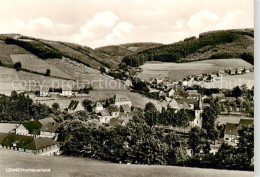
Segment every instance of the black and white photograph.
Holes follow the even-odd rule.
[[[254,50],[258,33],[255,33],[255,6],[260,4],[252,0],[0,0],[0,177],[187,177],[253,177],[256,173],[256,165],[260,158],[256,154],[256,137],[254,133],[255,121],[259,117],[257,113],[255,87],[257,80],[255,66],[259,57]]]

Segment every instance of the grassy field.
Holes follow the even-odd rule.
[[[217,60],[207,60],[194,62],[184,63],[154,63],[148,62],[141,66],[143,70],[143,72],[138,75],[138,77],[143,79],[156,78],[169,77],[175,80],[181,80],[187,76],[190,75],[195,75],[204,73],[217,72],[220,70],[233,69],[241,67],[242,68],[249,68],[253,66],[241,59],[219,59]]]
[[[92,87],[96,90],[112,90],[110,89],[119,90],[126,90],[126,88],[121,81],[117,80],[115,80],[107,76],[102,74],[98,71],[93,69],[86,66],[79,65],[79,63],[66,59],[58,60],[60,59],[49,59],[51,60],[46,60],[50,65],[54,65],[59,69],[68,74],[79,81],[79,83],[84,83],[88,85],[92,85]]]
[[[233,123],[238,124],[240,120],[241,119],[253,119],[252,117],[242,116],[225,115],[218,115],[218,117],[216,121],[216,123],[217,121],[219,125],[220,124]]]
[[[10,45],[5,44],[5,42],[1,40],[0,41],[0,60],[3,64],[11,66],[12,65],[12,61],[10,55],[13,54],[28,54],[29,52],[22,48],[18,46],[9,44]]]
[[[0,93],[4,93],[5,94],[10,95],[11,91],[9,90],[15,90],[17,91],[22,90],[20,91],[26,90],[19,84],[20,78],[17,72],[13,69],[4,67],[0,67]]]
[[[17,62],[21,62],[22,66],[22,68],[41,73],[45,74],[47,69],[50,69],[51,71],[50,75],[53,76],[70,79],[74,79],[71,76],[57,68],[53,65],[48,64],[48,63],[34,55],[30,54],[12,54],[11,56],[13,63]]]
[[[160,166],[136,165],[116,164],[105,162],[84,158],[77,158],[57,156],[53,157],[40,156],[36,155],[17,152],[8,151],[0,150],[0,172],[1,176],[9,177],[13,177],[17,176],[22,177],[34,176],[65,177],[128,177],[194,177],[229,177],[233,176],[240,177],[253,177],[253,172],[234,171],[220,170],[206,169],[192,168],[183,167],[167,166]],[[50,173],[29,173],[23,172],[17,173],[7,173],[5,168],[17,168],[46,169],[50,169]]]
[[[221,79],[221,80],[208,83],[202,83],[201,86],[207,88],[212,88],[227,89],[231,89],[237,86],[242,86],[243,84],[247,85],[248,88],[252,88],[254,85],[254,73],[252,72],[241,75],[227,76],[226,76]]]

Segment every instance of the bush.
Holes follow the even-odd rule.
[[[49,76],[50,76],[51,71],[52,70],[48,69],[46,70],[46,74],[44,75]]]
[[[18,71],[20,71],[22,67],[21,62],[17,62],[15,63],[14,63],[13,67]]]

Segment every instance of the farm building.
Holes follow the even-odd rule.
[[[119,109],[120,107],[120,106],[124,105],[128,105],[130,108],[132,106],[132,102],[131,101],[128,97],[124,95],[116,94],[114,97],[114,103]]]
[[[49,95],[49,88],[41,88],[40,93],[40,95],[38,96],[43,97],[48,97]]]
[[[21,123],[15,130],[15,133],[19,135],[28,135],[29,134],[29,130],[25,128]]]
[[[57,155],[59,155],[59,147],[58,147],[56,142],[53,140],[49,138],[35,138],[31,136],[18,135],[14,134],[1,134],[0,132],[0,140],[1,148],[6,149],[22,152],[30,153],[48,156]]]
[[[40,136],[43,137],[53,138],[54,137],[57,135],[56,131],[59,127],[59,123],[53,122],[48,122],[48,123],[42,126],[40,130]]]

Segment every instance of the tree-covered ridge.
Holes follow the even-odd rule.
[[[253,64],[253,52],[251,49],[247,49],[253,44],[252,39],[254,36],[254,30],[247,29],[245,30],[232,30],[209,32],[200,34],[198,38],[194,37],[187,38],[182,41],[178,42],[168,45],[164,45],[146,50],[139,52],[136,54],[124,57],[123,60],[126,64],[134,67],[139,66],[143,64],[147,61],[177,62],[185,62],[192,61],[190,57],[194,54],[198,55],[208,53],[206,52],[211,52],[207,57],[198,58],[195,60],[207,59],[230,58],[241,58]],[[236,45],[237,49],[233,50],[229,50],[235,46],[228,46],[231,44]]]
[[[25,41],[19,40],[12,38],[6,38],[5,41],[6,44],[13,44],[17,45],[34,54],[40,58],[42,59],[55,58],[62,58],[62,56],[60,52],[51,48],[46,46],[40,42],[38,41]]]

